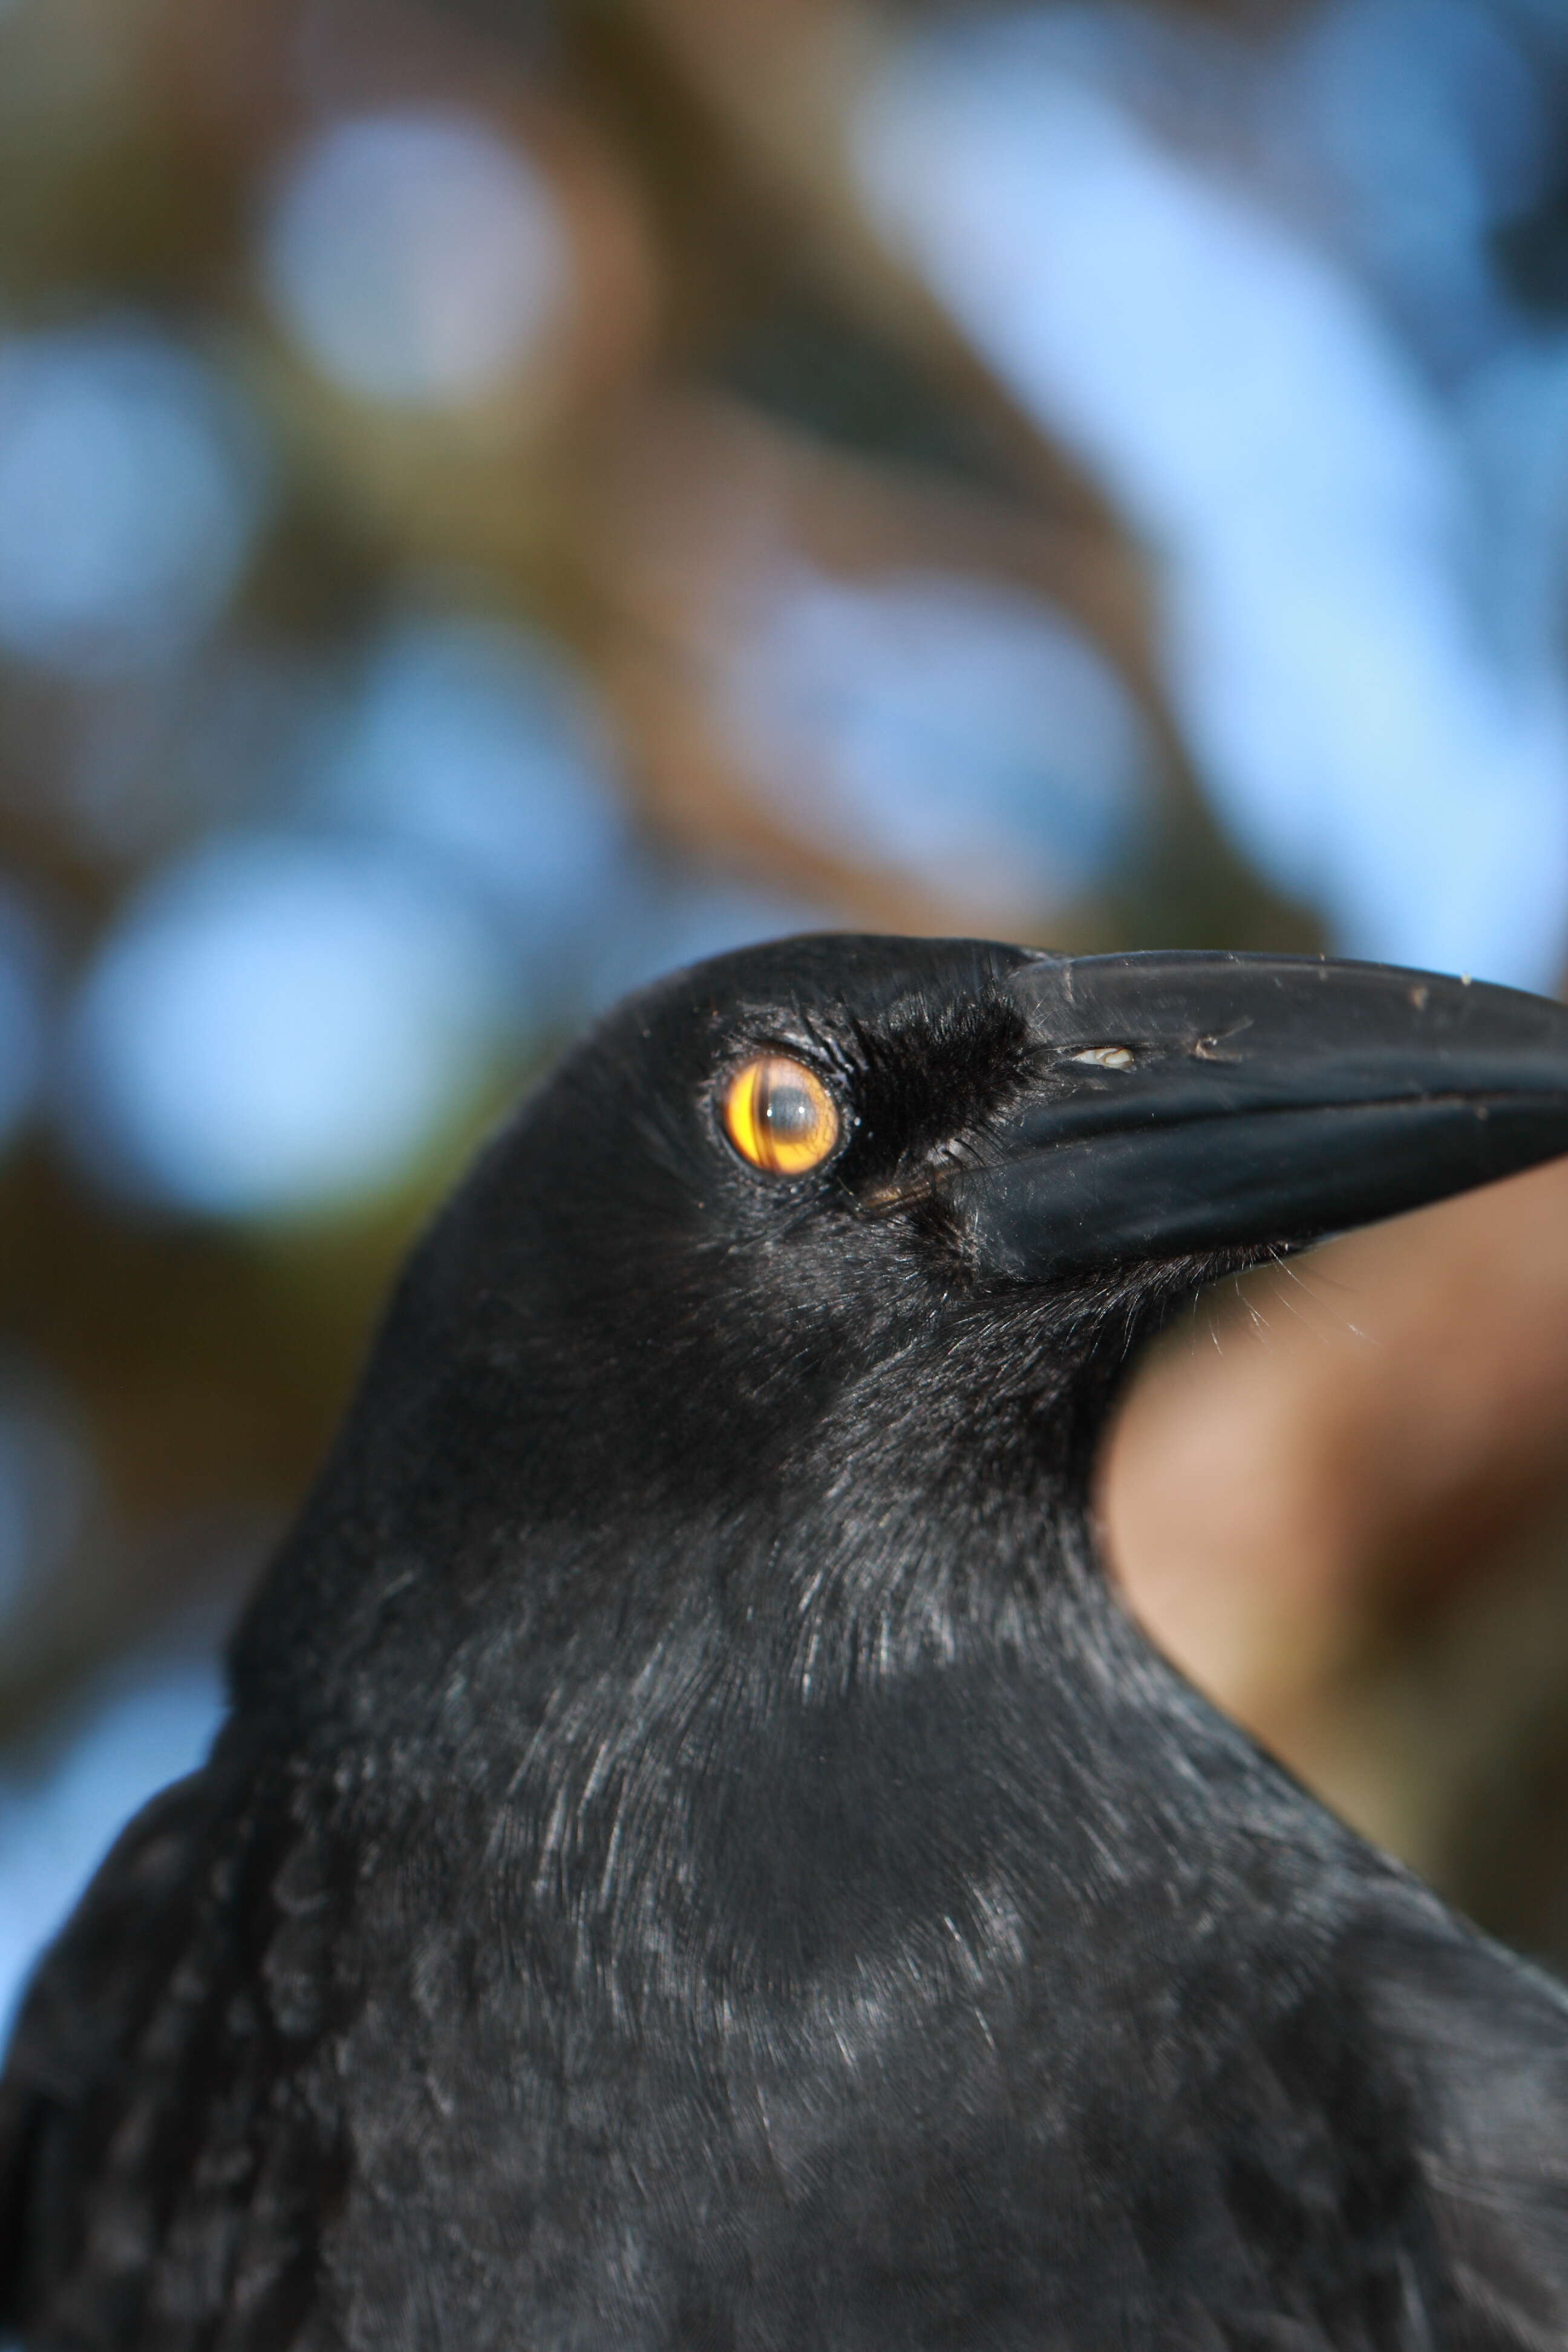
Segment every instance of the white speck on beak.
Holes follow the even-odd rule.
[[[1085,1050],[1069,1056],[1072,1061],[1090,1064],[1110,1069],[1123,1070],[1131,1067],[1135,1058],[1131,1050],[1122,1045],[1110,1045]]]

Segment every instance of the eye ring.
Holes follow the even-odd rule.
[[[721,1097],[721,1118],[728,1141],[749,1165],[768,1175],[796,1176],[819,1168],[837,1150],[842,1132],[842,1119],[834,1097],[821,1078],[805,1064],[788,1055],[773,1052],[752,1055],[728,1076]]]

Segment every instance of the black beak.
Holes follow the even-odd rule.
[[[1288,1246],[1411,1209],[1568,1153],[1568,1007],[1514,990],[1384,966],[1265,955],[1160,952],[1032,961],[1008,981],[1041,1055],[1041,1076],[1002,1129],[999,1160],[950,1181],[981,1264],[1034,1280],[1232,1246]]]

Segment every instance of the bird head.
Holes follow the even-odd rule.
[[[1151,1326],[1216,1275],[1568,1152],[1568,1010],[1519,992],[1373,965],[1231,953],[1062,956],[978,942],[821,935],[738,952],[669,977],[610,1013],[496,1136],[416,1254],[306,1532],[306,1552],[358,1548],[363,1599],[418,1582],[434,1558],[447,1594],[506,1594],[534,1628],[669,1609],[698,1580],[740,1622],[821,1619],[919,1641],[1009,1606],[1080,1530],[1097,1428],[1131,1349]]]

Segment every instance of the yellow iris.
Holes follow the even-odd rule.
[[[782,1055],[762,1055],[743,1065],[729,1080],[722,1103],[726,1134],[741,1155],[755,1167],[770,1174],[796,1175],[818,1167],[835,1150],[840,1135],[840,1118],[831,1095],[814,1071]]]

